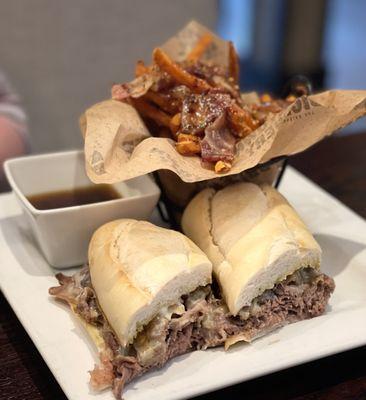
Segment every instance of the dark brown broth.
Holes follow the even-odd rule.
[[[102,202],[121,198],[121,195],[113,186],[105,184],[97,185],[76,188],[69,190],[64,190],[48,192],[27,196],[28,201],[37,209],[42,210],[54,209]]]

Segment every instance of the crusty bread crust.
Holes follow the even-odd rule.
[[[146,324],[152,320],[162,308],[176,303],[183,294],[187,294],[200,286],[205,286],[211,282],[212,266],[206,255],[189,239],[179,232],[158,227],[148,222],[129,219],[122,219],[105,224],[94,233],[89,248],[89,263],[92,283],[102,310],[116,334],[122,346],[132,342],[137,333]]]
[[[242,307],[250,304],[253,299],[298,269],[307,266],[320,268],[321,249],[299,216],[281,194],[267,184],[259,186],[251,183],[239,183],[225,188],[217,192],[212,189],[206,189],[195,197],[188,205],[183,215],[182,222],[183,231],[207,254],[213,264],[214,272],[219,283],[224,297],[231,313],[236,315]]]

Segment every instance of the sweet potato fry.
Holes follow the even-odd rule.
[[[153,103],[157,105],[164,111],[168,113],[173,114],[177,112],[177,105],[175,101],[175,103],[170,99],[162,94],[150,90],[145,94],[144,98]]]
[[[135,98],[137,99],[132,99],[132,103],[138,111],[143,117],[145,117],[149,118],[153,120],[160,126],[164,126],[170,128],[170,120],[171,120],[170,116],[156,107],[144,100],[140,98]]]
[[[171,118],[170,123],[170,127],[172,132],[175,133],[179,130],[181,123],[181,113],[177,113]]]
[[[141,76],[150,72],[150,68],[149,67],[145,65],[144,61],[140,60],[138,61],[137,62],[135,68],[135,76],[137,77]]]
[[[232,41],[229,41],[229,77],[233,79],[234,83],[238,84],[239,80],[239,58]]]
[[[196,44],[187,56],[186,59],[189,61],[196,61],[200,58],[207,48],[212,41],[213,39],[211,34],[210,33],[206,33],[198,40]]]
[[[153,60],[158,66],[161,70],[167,73],[178,83],[186,86],[190,88],[193,92],[198,93],[203,93],[208,91],[211,87],[207,82],[189,73],[183,69],[170,58],[164,51],[159,48],[155,48],[153,54]]]
[[[238,105],[234,104],[227,108],[227,115],[228,121],[235,134],[241,138],[242,138],[250,134],[254,130],[259,127],[259,123],[251,116],[249,112],[241,108]]]

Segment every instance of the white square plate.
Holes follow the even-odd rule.
[[[174,359],[163,369],[149,373],[129,385],[124,395],[124,399],[145,400],[183,399],[200,394],[322,357],[366,344],[366,222],[335,199],[292,169],[288,167],[281,185],[281,191],[298,211],[308,225],[323,249],[323,271],[336,280],[336,290],[330,301],[330,306],[326,314],[320,317],[290,325],[249,345],[238,345],[226,352],[222,349],[195,352]],[[6,297],[64,391],[70,400],[91,399],[99,400],[114,399],[110,390],[97,395],[89,392],[87,371],[92,369],[96,356],[86,334],[67,309],[48,296],[48,287],[55,285],[54,270],[46,263],[33,241],[12,195],[2,195],[0,199],[0,285]]]

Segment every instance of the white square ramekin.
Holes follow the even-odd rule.
[[[120,218],[148,219],[158,201],[160,194],[160,190],[153,180],[147,175],[112,185],[121,194],[122,198],[108,201],[84,205],[56,209],[42,210],[37,209],[27,200],[27,196],[52,191],[64,190],[92,185],[85,172],[84,163],[84,156],[82,151],[68,151],[23,157],[7,160],[4,165],[5,173],[15,195],[19,202],[32,230],[38,244],[49,264],[57,268],[62,268],[80,265],[87,261],[87,249],[92,234],[100,226],[109,221]]]

